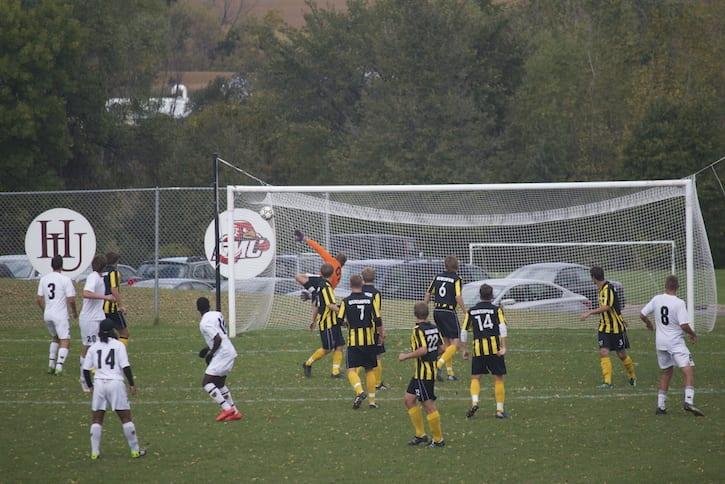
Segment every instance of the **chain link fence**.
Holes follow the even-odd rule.
[[[214,270],[204,254],[204,233],[214,217],[213,188],[165,188],[77,191],[20,192],[0,193],[0,301],[0,329],[42,324],[42,313],[34,302],[39,276],[32,268],[25,253],[25,238],[28,227],[38,215],[51,208],[65,208],[78,212],[90,222],[96,237],[96,253],[116,252],[120,254],[119,268],[123,282],[121,292],[130,325],[162,323],[177,324],[196,324],[195,298],[205,294],[213,301]],[[83,282],[91,267],[85,273],[75,277],[78,307],[80,311]],[[220,204],[224,207],[225,193],[220,192]],[[168,290],[172,288],[187,290]]]

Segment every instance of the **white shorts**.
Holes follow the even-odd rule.
[[[215,354],[205,371],[205,374],[213,376],[227,376],[232,369],[237,355],[234,353],[223,350],[221,350]]]
[[[49,333],[52,337],[56,337],[61,340],[70,339],[70,328],[69,319],[63,320],[46,320],[45,323]]]
[[[695,366],[690,351],[684,343],[680,345],[674,346],[667,350],[663,350],[657,349],[657,358],[660,369],[666,369],[675,366],[680,368],[690,366]]]
[[[104,380],[96,379],[94,383],[92,401],[92,411],[106,411],[109,404],[112,411],[121,410],[130,410],[130,406],[127,394],[125,382],[120,380]]]
[[[79,322],[81,338],[82,345],[86,346],[90,346],[98,340],[99,327],[101,320],[90,320],[80,319]]]

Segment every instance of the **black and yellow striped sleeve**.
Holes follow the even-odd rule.
[[[372,312],[372,317],[374,322],[376,326],[380,326],[382,322],[381,316],[380,307],[379,303],[377,304],[376,305],[377,297],[373,297]]]
[[[331,304],[335,304],[335,297],[331,287],[327,286],[322,289],[321,294],[325,304],[327,308]]]
[[[109,282],[110,288],[115,288],[119,287],[120,279],[118,271],[114,270],[109,272]]]
[[[606,290],[605,293],[605,302],[604,304],[610,308],[614,308],[614,292],[612,288],[608,285]]]
[[[470,318],[470,313],[468,312],[466,312],[462,326],[462,329],[468,331],[470,328],[471,323]]]
[[[503,311],[502,308],[499,307],[497,312],[498,314],[499,325],[500,324],[507,324],[507,322]]]
[[[379,292],[374,294],[373,299],[373,307],[375,311],[377,311],[378,316],[381,317],[381,313],[382,299],[381,292],[380,294]]]
[[[455,296],[461,296],[462,292],[462,280],[459,278],[457,278],[454,284],[455,292]]]
[[[417,328],[415,328],[412,335],[411,340],[411,347],[413,351],[414,351],[423,346],[426,346],[426,341],[423,333]]]
[[[344,321],[345,315],[346,313],[347,301],[345,300],[344,299],[340,305],[337,316],[340,321]]]

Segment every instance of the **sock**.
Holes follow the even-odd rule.
[[[607,384],[611,384],[612,378],[612,365],[611,360],[608,356],[606,357],[600,357],[600,362],[602,373],[603,378],[603,382]]]
[[[627,373],[628,377],[632,379],[636,378],[634,363],[632,359],[628,354],[624,360],[622,360],[622,361]]]
[[[231,407],[235,407],[233,399],[232,399],[230,391],[226,385],[219,389],[222,396],[225,400]]]
[[[424,423],[420,406],[416,406],[408,409],[408,414],[413,425],[415,430],[416,437],[423,437],[425,434]]]
[[[59,343],[53,341],[50,343],[49,350],[49,368],[54,368],[56,363],[56,359],[58,352],[59,347]]]
[[[79,357],[80,365],[80,379],[85,389],[85,380],[83,374],[83,366],[85,358],[82,356]]]
[[[215,402],[221,406],[223,410],[228,410],[231,406],[224,398],[221,393],[218,387],[212,383],[209,383],[204,386],[204,389]]]
[[[435,442],[439,442],[443,440],[442,432],[441,427],[440,415],[438,411],[436,411],[427,415],[427,420],[431,429],[433,435],[433,439]]]
[[[90,428],[91,442],[91,452],[94,454],[100,454],[100,448],[102,433],[102,425],[95,423],[93,423]]]
[[[58,354],[55,370],[58,371],[62,370],[65,360],[66,359],[69,352],[69,348],[60,348]]]
[[[449,366],[454,354],[456,353],[457,349],[456,345],[450,344],[446,349],[442,355],[441,355],[436,364],[437,368],[441,368],[444,365]],[[451,374],[453,373],[448,373]]]
[[[122,425],[124,434],[131,450],[135,452],[139,452],[139,446],[134,423],[132,422],[127,422]]]
[[[505,386],[503,380],[495,380],[495,392],[496,408],[497,412],[504,412],[505,392]]]
[[[337,349],[333,352],[333,356],[332,373],[333,375],[337,375],[340,373],[340,369],[341,363],[343,359],[343,354],[342,350]]]
[[[665,409],[666,407],[667,394],[664,390],[660,390],[658,391],[657,404],[658,408]]]
[[[359,376],[356,371],[348,371],[347,374],[348,379],[356,395],[362,392],[362,384]]]
[[[368,399],[369,403],[375,403],[376,391],[376,377],[375,372],[371,370],[366,372],[366,386],[368,394]]]
[[[472,403],[472,406],[476,406],[479,402],[480,386],[480,381],[477,379],[472,379],[470,386],[470,391]]]
[[[123,344],[127,347],[128,345],[129,339],[128,337],[120,336],[119,335],[118,340]]]
[[[453,366],[452,365],[452,361],[448,361],[450,362],[447,362],[446,367],[447,375],[449,376],[453,376],[454,374]]]
[[[375,376],[375,385],[376,387],[381,385],[382,381],[382,362],[379,358],[377,361],[377,366],[374,370]]]
[[[690,404],[690,405],[694,404],[694,387],[690,386],[686,386],[685,389],[684,393],[685,397],[685,403]]]
[[[314,362],[320,359],[326,355],[325,349],[319,348],[311,355],[305,363],[307,366],[311,366]]]

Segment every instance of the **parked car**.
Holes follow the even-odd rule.
[[[321,257],[315,253],[305,253],[301,254],[295,254],[279,255],[275,257],[276,262],[275,275],[281,278],[292,278],[299,273],[308,273],[317,274],[323,261]]]
[[[192,279],[204,281],[210,284],[215,284],[215,274],[214,270],[205,257],[165,257],[158,260],[158,279],[176,279],[180,278],[187,279]],[[139,267],[137,271],[137,275],[140,280],[151,279],[155,279],[155,265],[153,260],[143,262]]]
[[[13,278],[15,277],[10,267],[3,263],[0,263],[0,278]]]
[[[463,299],[468,308],[480,302],[479,290],[481,285],[486,284],[492,286],[494,298],[493,303],[508,309],[518,309],[536,310],[578,314],[591,308],[591,303],[587,297],[575,293],[552,282],[526,279],[503,278],[505,279],[489,279],[472,282],[464,285],[462,293]]]
[[[421,300],[435,276],[445,270],[444,259],[418,259],[416,260],[404,261],[390,270],[382,284],[377,286],[386,298]],[[461,265],[458,272],[464,284],[479,280],[489,278],[488,274],[478,266],[466,263]]]
[[[26,255],[22,254],[16,255],[6,255],[0,256],[0,264],[4,264],[12,273],[14,278],[21,279],[37,279],[41,276],[34,268]]]
[[[590,274],[590,268],[584,265],[569,263],[541,263],[525,265],[519,268],[507,276],[507,278],[516,279],[531,279],[552,282],[573,292],[585,296],[590,300],[594,307],[598,307],[598,290],[596,286],[592,281]],[[625,295],[622,283],[615,281],[610,281],[617,294],[622,310],[625,306]]]
[[[213,285],[204,281],[186,278],[159,278],[158,283],[160,289],[189,290],[206,291],[210,291],[214,289]],[[132,286],[136,288],[153,288],[156,281],[153,279],[146,279],[137,282]]]
[[[416,239],[412,237],[387,234],[335,234],[330,236],[330,245],[329,250],[332,255],[343,251],[349,259],[367,260],[372,259],[410,259],[420,257],[420,253]]]
[[[267,277],[260,276],[249,279],[235,280],[235,292],[250,293],[267,293],[273,290],[274,294],[288,294],[299,290],[301,288],[294,278],[272,277]],[[228,291],[228,280],[223,280],[220,285],[220,289],[222,293]]]
[[[405,263],[405,261],[397,259],[364,259],[362,260],[356,260],[348,261],[343,268],[339,285],[335,290],[335,295],[342,298],[347,297],[351,292],[349,284],[350,277],[353,275],[358,275],[367,267],[372,267],[375,271],[375,286],[382,291],[385,287],[386,281],[392,269]],[[383,293],[383,297],[387,297],[387,294]]]
[[[121,277],[121,284],[133,285],[139,278],[136,269],[130,266],[123,264],[118,264],[117,267]],[[80,274],[75,277],[74,280],[77,283],[83,284],[92,270],[90,266]]]

